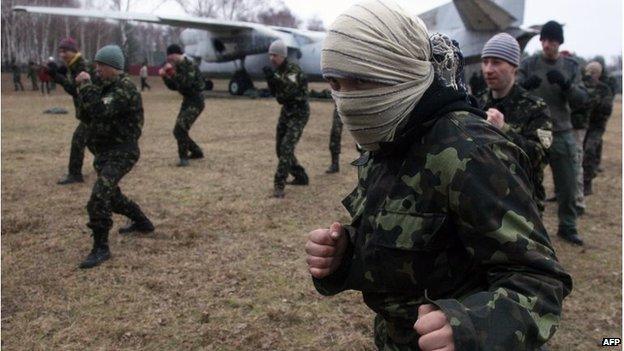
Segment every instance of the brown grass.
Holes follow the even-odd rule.
[[[123,237],[114,232],[124,220],[117,216],[110,244],[114,258],[100,267],[86,272],[75,268],[90,248],[85,207],[95,177],[89,154],[85,163],[86,184],[61,187],[54,183],[66,170],[70,137],[76,125],[70,98],[58,90],[51,98],[32,92],[14,94],[9,75],[2,76],[2,350],[190,350],[372,350],[371,312],[364,306],[358,293],[351,292],[324,299],[315,292],[306,270],[303,248],[307,231],[337,220],[349,220],[339,201],[353,188],[356,172],[347,162],[357,157],[350,136],[343,136],[342,172],[337,175],[324,175],[329,160],[328,137],[333,104],[313,101],[311,118],[296,154],[311,176],[310,187],[287,187],[287,198],[281,201],[269,198],[275,166],[274,133],[279,106],[271,99],[248,100],[208,99],[206,109],[190,133],[203,147],[207,157],[184,169],[175,168],[176,154],[172,129],[181,98],[151,78],[154,89],[144,95],[146,123],[141,141],[142,159],[121,185],[126,194],[138,202],[158,227],[154,235]],[[566,301],[563,324],[550,344],[552,350],[595,349],[602,337],[621,336],[621,98],[618,105],[606,136],[604,171],[595,182],[595,194],[588,201],[589,211],[579,224],[588,245],[583,248],[571,247],[552,237],[560,259],[575,279],[575,290]],[[62,116],[45,115],[41,111],[54,105],[69,109],[71,114]],[[555,229],[554,206],[548,206],[545,219],[551,234]]]

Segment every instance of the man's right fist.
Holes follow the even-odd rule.
[[[336,222],[332,224],[329,229],[318,229],[313,231],[308,234],[308,240],[306,244],[307,262],[309,271],[314,278],[320,279],[326,277],[335,271],[339,267],[347,247],[348,239],[344,229],[341,224]]]

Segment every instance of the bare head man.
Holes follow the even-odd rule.
[[[278,67],[283,63],[287,56],[287,48],[285,44],[282,40],[275,40],[270,46],[268,52],[270,61],[273,67]]]
[[[560,45],[564,43],[563,29],[562,25],[555,21],[548,21],[542,28],[540,34],[540,39],[542,47],[544,58],[551,60],[556,60],[559,56],[559,49]]]
[[[77,43],[74,38],[69,37],[62,40],[59,45],[58,52],[60,58],[67,64],[71,62],[78,53],[78,48]]]

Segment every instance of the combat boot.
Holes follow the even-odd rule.
[[[93,233],[94,242],[92,250],[82,263],[80,263],[79,268],[83,269],[87,269],[92,268],[96,266],[109,259],[111,256],[108,244],[108,232],[103,233]]]
[[[118,231],[121,234],[128,234],[134,232],[145,233],[149,233],[153,232],[155,228],[152,223],[149,219],[145,218],[145,219],[138,221],[133,221],[127,225],[120,228]]]
[[[584,196],[588,196],[593,194],[592,186],[592,182],[590,180],[589,182],[585,182],[584,185],[583,192],[584,190]]]
[[[189,155],[189,159],[200,159],[204,158],[204,154],[200,151],[196,152],[191,152]]]
[[[339,171],[339,154],[332,154],[332,162],[328,169],[324,172],[328,174],[338,173]]]
[[[309,179],[307,175],[308,174],[303,173],[302,175],[295,177],[292,181],[288,182],[286,183],[290,185],[307,186],[309,183]]]
[[[77,175],[72,174],[68,174],[64,176],[56,183],[59,185],[65,185],[75,183],[80,183],[84,182],[84,178],[83,178],[82,174],[75,174]]]
[[[176,165],[179,167],[185,167],[189,166],[189,162],[188,159],[180,159],[178,164]]]
[[[565,233],[561,231],[557,231],[557,235],[564,240],[576,245],[582,246],[584,243],[583,241],[577,233]]]
[[[285,193],[284,188],[279,186],[275,186],[274,188],[273,195],[274,198],[280,198],[280,199],[285,197]]]

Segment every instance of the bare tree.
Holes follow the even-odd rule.
[[[317,15],[314,15],[314,16],[309,19],[308,19],[306,28],[309,30],[316,31],[326,31],[323,20]]]

